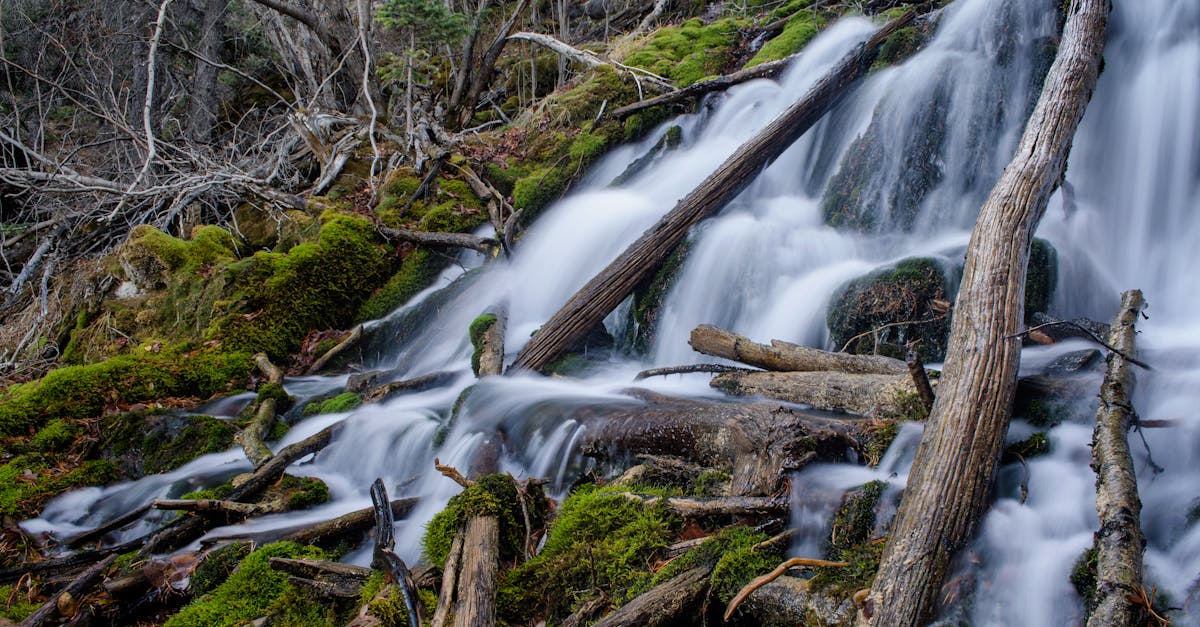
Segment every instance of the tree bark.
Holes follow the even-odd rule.
[[[1072,138],[1096,83],[1103,48],[1109,0],[1077,0],[1072,2],[1060,47],[1016,151],[981,210],[970,242],[939,388],[879,570],[863,610],[867,624],[879,627],[915,626],[927,623],[937,609],[938,593],[954,553],[966,545],[985,509],[1011,414],[1018,372],[1020,344],[1017,337],[1024,307],[1024,287],[1032,235],[1058,182],[1062,177]]]
[[[469,519],[466,525],[462,550],[461,571],[458,588],[458,600],[452,623],[455,627],[489,627],[495,624],[495,603],[499,557],[499,519],[494,516],[477,516]]]
[[[513,366],[517,369],[539,370],[600,322],[644,280],[653,274],[661,263],[697,222],[717,212],[750,185],[757,173],[770,164],[838,102],[852,84],[868,70],[881,44],[890,34],[912,22],[916,14],[910,11],[885,26],[817,82],[808,93],[743,145],[713,173],[602,271],[578,291],[537,333],[519,353]]]
[[[618,627],[632,625],[647,627],[655,627],[671,625],[695,624],[688,620],[699,615],[699,603],[708,585],[710,569],[703,567],[695,567],[640,595],[600,621],[593,627]]]
[[[1142,556],[1146,542],[1140,527],[1141,504],[1138,493],[1136,473],[1126,436],[1133,416],[1131,403],[1135,380],[1130,362],[1115,352],[1109,354],[1107,372],[1101,388],[1092,448],[1092,468],[1097,474],[1096,505],[1100,527],[1095,536],[1097,577],[1095,594],[1096,606],[1087,623],[1088,627],[1113,627],[1146,623],[1144,608],[1133,601],[1142,591]],[[1126,355],[1134,354],[1135,325],[1144,303],[1141,291],[1131,290],[1123,295],[1121,308],[1107,340]]]
[[[908,369],[904,362],[889,357],[876,355],[856,355],[819,350],[778,340],[771,340],[770,346],[756,343],[749,339],[712,325],[702,324],[691,332],[689,344],[697,352],[728,359],[774,371],[828,371],[859,374],[897,375],[907,373]]]
[[[720,374],[713,378],[711,385],[728,393],[746,396],[758,395],[790,402],[807,404],[822,409],[843,411],[859,415],[895,415],[904,413],[901,405],[904,395],[917,393],[910,375],[880,375],[848,374],[837,372],[732,372]]]
[[[502,310],[496,311],[496,320],[490,324],[483,334],[481,340],[478,376],[500,375],[503,371],[504,345],[504,340],[507,318],[506,312]]]
[[[218,98],[217,91],[219,67],[197,59],[192,82],[188,114],[188,133],[195,142],[207,143],[210,139],[217,116]],[[227,0],[204,0],[197,53],[205,59],[215,60],[219,58],[225,27],[225,13]]]

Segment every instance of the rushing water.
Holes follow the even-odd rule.
[[[327,449],[292,471],[325,479],[335,498],[323,507],[212,531],[213,537],[307,524],[368,504],[367,488],[376,475],[398,488],[393,496],[421,495],[420,509],[398,524],[399,550],[413,560],[422,526],[458,488],[432,470],[433,459],[466,468],[480,446],[503,433],[501,468],[515,475],[545,477],[559,495],[588,464],[576,450],[585,426],[562,416],[592,405],[638,404],[624,391],[639,368],[697,361],[685,338],[698,323],[714,323],[760,340],[778,338],[822,347],[829,339],[823,322],[830,294],[842,282],[910,255],[938,257],[951,266],[961,259],[975,214],[1016,144],[1054,40],[1056,0],[958,0],[942,13],[935,37],[924,50],[900,66],[875,72],[719,216],[700,225],[691,236],[690,254],[666,302],[655,343],[644,363],[615,357],[581,381],[518,375],[479,382],[440,448],[433,444],[460,391],[472,382],[466,329],[474,316],[498,304],[507,306],[509,357],[569,296],[875,27],[864,19],[845,19],[821,34],[781,80],[746,83],[673,123],[682,127],[685,143],[618,188],[608,184],[656,142],[663,128],[639,144],[620,148],[595,167],[583,186],[553,207],[521,240],[513,260],[487,263],[471,253],[417,300],[441,297],[435,292],[473,267],[469,285],[446,295],[436,314],[374,364],[412,376],[447,370],[458,373],[456,383],[343,414],[314,417],[296,425],[280,447],[342,420],[345,427]],[[1200,529],[1187,515],[1200,497],[1200,424],[1191,410],[1200,404],[1200,292],[1194,284],[1200,252],[1200,2],[1172,0],[1114,2],[1103,75],[1076,138],[1066,178],[1073,195],[1055,194],[1039,233],[1059,250],[1060,274],[1052,314],[1109,320],[1121,289],[1140,287],[1151,304],[1139,343],[1154,372],[1140,372],[1135,403],[1142,417],[1174,420],[1173,426],[1134,437],[1148,546],[1147,577],[1183,609],[1175,623],[1192,623],[1200,566]],[[1092,406],[1051,431],[1052,452],[1021,467],[1002,468],[993,507],[960,571],[973,583],[951,611],[978,625],[1054,625],[1079,623],[1082,605],[1068,581],[1069,570],[1095,530],[1093,474],[1088,467]],[[239,450],[203,457],[174,472],[121,485],[81,490],[59,498],[25,528],[65,535],[89,528],[151,499],[172,496],[249,469]],[[878,470],[842,464],[811,467],[800,474],[792,523],[801,531],[793,552],[810,556],[818,551],[833,506],[827,496],[876,478],[890,482],[883,514],[890,516],[920,434],[919,425],[906,425]],[[831,229],[822,219],[822,194],[856,146],[873,151],[869,169],[855,173],[876,226],[866,235]],[[638,385],[674,395],[715,395],[701,375],[646,380]],[[304,398],[339,388],[345,378],[289,379],[288,391]],[[1029,373],[1079,344],[1025,350],[1023,369]],[[149,519],[123,532],[125,539],[142,534],[158,521]],[[1015,441],[1033,428],[1018,418],[1009,433]],[[627,323],[621,310],[605,321],[614,332]]]

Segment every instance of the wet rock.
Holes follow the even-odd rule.
[[[1086,349],[1075,351],[1062,355],[1050,363],[1046,368],[1047,374],[1067,374],[1077,372],[1085,369],[1097,361],[1102,353],[1097,349]]]
[[[106,416],[101,426],[101,456],[115,463],[124,477],[133,478],[172,470],[203,454],[222,451],[233,446],[234,428],[229,422],[207,416],[160,414],[142,411]]]
[[[877,271],[846,283],[836,291],[830,305],[826,319],[836,351],[845,346],[847,351],[856,354],[881,354],[904,359],[909,345],[914,345],[923,360],[929,362],[942,360],[945,355],[950,326],[947,284],[941,264],[930,258],[910,258],[901,261],[894,268]]]
[[[1038,329],[1038,333],[1050,341],[1045,343],[1051,343],[1073,338],[1093,340],[1092,334],[1100,338],[1106,338],[1111,327],[1107,324],[1084,318],[1079,318],[1067,321],[1061,321],[1044,313],[1036,312],[1025,320],[1030,327],[1048,325]],[[1052,324],[1058,322],[1062,324]]]
[[[1032,242],[1026,279],[1025,310],[1025,321],[1031,320],[1035,313],[1043,313],[1047,311],[1057,284],[1058,266],[1056,249],[1046,240],[1035,238]]]

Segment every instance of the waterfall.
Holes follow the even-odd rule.
[[[549,491],[561,496],[587,464],[576,448],[586,425],[563,417],[590,404],[640,404],[625,392],[636,370],[695,362],[686,337],[698,323],[713,323],[762,341],[775,338],[826,348],[825,316],[832,293],[841,283],[909,256],[933,257],[950,266],[961,261],[977,210],[1010,157],[1054,51],[1056,0],[959,0],[944,8],[934,37],[922,51],[900,65],[876,71],[720,214],[698,226],[689,239],[689,253],[665,301],[655,341],[644,359],[612,357],[581,380],[524,376],[493,378],[474,387],[441,445],[435,444],[462,390],[470,385],[468,327],[473,317],[498,304],[508,306],[508,358],[569,297],[876,26],[862,18],[843,19],[820,34],[780,80],[744,83],[603,159],[576,190],[549,209],[519,242],[512,259],[490,261],[468,253],[425,294],[393,315],[419,321],[401,343],[374,364],[414,376],[442,370],[459,374],[454,385],[299,423],[281,446],[341,420],[345,426],[331,446],[293,472],[320,477],[330,485],[334,500],[313,511],[267,517],[209,533],[218,536],[312,522],[367,505],[369,484],[376,476],[423,500],[417,511],[397,524],[401,556],[415,561],[423,525],[459,488],[432,470],[434,457],[463,467],[491,432],[506,434],[502,470],[550,479]],[[1052,314],[1110,320],[1122,289],[1141,287],[1151,305],[1139,341],[1153,372],[1140,372],[1135,404],[1141,417],[1174,420],[1174,426],[1133,436],[1147,538],[1147,575],[1184,614],[1174,616],[1180,625],[1193,619],[1200,563],[1200,487],[1200,378],[1200,292],[1193,283],[1200,261],[1200,3],[1168,0],[1114,3],[1103,74],[1075,141],[1066,177],[1070,194],[1056,193],[1038,234],[1059,249],[1060,273]],[[1083,608],[1067,577],[1095,528],[1093,472],[1088,468],[1092,407],[1079,407],[1073,419],[1051,430],[1052,453],[1001,472],[995,502],[961,571],[972,576],[970,598],[953,609],[979,626],[1078,624]],[[205,456],[170,474],[63,495],[25,529],[65,534],[90,527],[153,498],[170,497],[248,469],[239,451]],[[812,493],[842,490],[877,478],[889,482],[891,499],[902,489],[920,426],[907,424],[878,470],[844,464],[807,467],[799,477]],[[682,129],[683,144],[625,183],[609,185],[635,159],[646,154],[672,124]],[[812,553],[830,514],[815,503],[799,508],[793,522],[802,531],[793,551]],[[715,396],[704,377],[693,375],[643,381],[637,385],[674,395]],[[344,379],[288,380],[292,394],[336,388]],[[1025,350],[1027,369],[1081,344]],[[829,227],[828,212],[838,210],[864,227],[858,230]],[[1018,441],[1033,429],[1018,419],[1008,437]],[[620,311],[605,322],[614,332],[627,322]],[[1148,451],[1164,470],[1156,475],[1147,460]],[[433,313],[415,314],[434,298]],[[145,533],[147,522],[124,536]]]

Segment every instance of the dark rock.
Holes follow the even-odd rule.
[[[836,291],[827,315],[827,323],[836,351],[846,346],[848,352],[856,354],[881,354],[904,359],[909,345],[913,344],[924,362],[940,361],[944,358],[950,329],[950,318],[946,311],[950,304],[943,269],[935,260],[926,258],[910,258],[899,262],[895,268],[877,271],[849,282]],[[877,329],[877,338],[871,334]]]
[[[1057,284],[1058,265],[1056,249],[1046,240],[1035,238],[1032,242],[1027,274],[1026,278],[1025,311],[1025,321],[1031,320],[1034,314],[1046,312]]]
[[[1037,312],[1027,318],[1027,324],[1032,327],[1047,325],[1039,329],[1038,333],[1045,336],[1053,342],[1074,338],[1094,340],[1090,333],[1101,339],[1107,338],[1110,329],[1110,325],[1084,318],[1079,318],[1068,321],[1060,321],[1044,313]]]
[[[1083,370],[1092,364],[1100,357],[1101,353],[1098,349],[1085,349],[1083,350],[1075,351],[1062,355],[1049,364],[1046,368],[1047,374],[1065,374],[1077,372]]]
[[[382,376],[386,374],[383,370],[373,370],[365,372],[353,374],[348,379],[344,391],[362,393],[374,387],[379,383]]]

